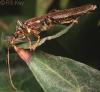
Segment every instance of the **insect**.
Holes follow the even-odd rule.
[[[75,8],[60,10],[56,10],[58,11],[51,12],[42,16],[29,19],[22,23],[22,22],[18,20],[17,23],[16,31],[13,36],[11,40],[8,42],[13,46],[14,46],[17,39],[22,39],[26,38],[28,40],[29,44],[29,48],[32,49],[36,49],[37,46],[40,40],[40,35],[39,35],[42,31],[46,31],[51,28],[58,24],[70,24],[74,22],[75,23],[79,22],[78,21],[77,18],[83,15],[96,9],[96,5],[94,5],[88,4],[90,5],[85,5]],[[34,36],[37,39],[36,44],[35,42],[32,46],[31,40],[28,35],[30,35],[30,34]]]
[[[96,9],[96,5],[88,4],[90,5],[85,5],[78,7],[69,9],[59,10],[54,11],[39,17],[35,17],[27,20],[23,22],[22,22],[18,20],[17,22],[16,31],[8,42],[9,42],[10,46],[15,47],[16,47],[16,41],[17,43],[20,39],[23,40],[27,39],[27,41],[29,44],[29,46],[27,48],[35,50],[37,47],[41,39],[40,34],[42,31],[46,31],[51,28],[59,24],[67,24],[76,23],[78,22],[77,18],[92,11]],[[33,44],[32,45],[32,40],[31,40],[29,35],[31,35],[36,38],[36,42]],[[14,89],[14,86],[10,77],[11,83]],[[10,71],[9,69],[9,74],[11,78],[11,76]],[[9,56],[9,48],[8,50],[8,56]],[[8,67],[10,67],[9,64],[8,62]],[[8,57],[8,61],[9,61],[9,57]]]

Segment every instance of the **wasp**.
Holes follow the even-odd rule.
[[[67,24],[76,23],[78,22],[77,18],[81,16],[87,14],[87,13],[92,11],[96,9],[97,6],[96,5],[88,4],[89,5],[85,5],[74,8],[61,10],[57,10],[52,12],[49,12],[49,13],[39,17],[35,17],[27,20],[23,22],[19,21],[18,19],[16,27],[16,32],[12,35],[10,40],[8,41],[10,46],[14,47],[15,51],[19,53],[20,54],[22,53],[23,55],[24,51],[23,50],[16,47],[16,42],[19,42],[19,40],[25,40],[26,42],[26,39],[29,44],[29,46],[27,48],[34,50],[38,47],[38,45],[41,40],[40,34],[42,31],[46,31],[51,28],[59,24]],[[8,60],[8,65],[10,80],[11,84],[14,89],[16,89],[16,88],[13,83],[11,77],[10,71],[9,56],[9,47],[8,50],[8,55],[7,55],[8,57],[7,62]],[[32,39],[31,41],[30,35],[32,35],[36,39],[34,44],[32,44]],[[28,55],[29,54],[25,55],[28,56]],[[25,56],[24,59],[25,61]],[[18,52],[19,51],[21,52]]]

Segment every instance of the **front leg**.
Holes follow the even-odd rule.
[[[36,39],[36,42],[35,43],[30,45],[28,48],[31,50],[33,49],[34,50],[37,48],[40,41],[40,35],[35,33],[31,31],[34,37],[35,35]]]

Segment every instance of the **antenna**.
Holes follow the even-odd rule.
[[[7,62],[8,71],[10,82],[13,89],[17,90],[17,89],[14,84],[12,80],[11,72],[9,59],[9,48],[8,46],[7,53],[7,59],[6,64]]]

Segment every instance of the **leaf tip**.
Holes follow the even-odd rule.
[[[27,63],[28,63],[31,57],[32,56],[31,51],[27,51],[22,48],[14,46],[14,48],[15,50],[22,60],[23,60]]]

